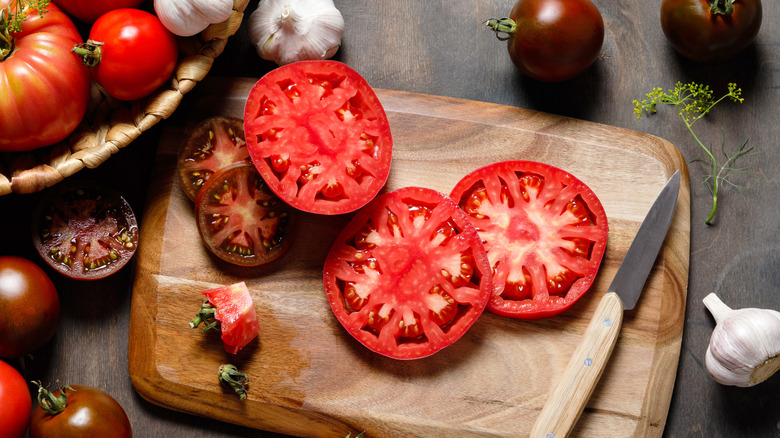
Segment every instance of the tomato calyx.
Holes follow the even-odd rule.
[[[730,15],[734,12],[733,0],[708,0],[710,5],[710,13],[720,15]]]
[[[239,370],[232,364],[223,364],[219,366],[218,373],[218,378],[221,383],[231,389],[238,394],[240,400],[246,399],[247,395],[247,387],[249,383],[249,379],[247,375]]]
[[[75,391],[71,386],[65,385],[60,388],[60,393],[59,397],[55,396],[52,392],[45,388],[40,381],[31,382],[38,386],[38,391],[37,400],[39,407],[49,415],[57,415],[61,413],[66,409],[68,403],[68,399],[65,389]]]
[[[100,63],[102,52],[101,47],[105,44],[102,42],[89,39],[84,43],[75,45],[72,51],[81,58],[83,64],[88,68],[94,68]]]
[[[201,323],[205,324],[202,330],[204,333],[210,329],[214,329],[220,332],[219,321],[215,319],[216,312],[216,308],[210,301],[206,300],[201,305],[201,306],[195,317],[189,322],[189,326],[193,329],[199,327]]]
[[[496,33],[497,38],[502,41],[507,40],[513,37],[516,31],[517,23],[513,19],[506,17],[499,19],[493,18],[489,19],[483,23]]]

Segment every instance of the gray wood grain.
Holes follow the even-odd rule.
[[[666,41],[659,23],[660,2],[593,0],[605,19],[606,35],[601,55],[593,67],[572,80],[552,85],[523,78],[512,66],[503,43],[481,24],[487,18],[507,15],[514,0],[398,0],[394,1],[334,0],[347,22],[342,47],[336,57],[358,71],[375,87],[485,101],[544,111],[650,133],[674,143],[690,161],[702,155],[672,108],[659,108],[658,114],[637,120],[631,103],[655,87],[672,88],[677,81],[696,81],[711,85],[716,94],[725,91],[728,82],[735,82],[743,89],[744,104],[724,103],[694,127],[703,141],[719,146],[722,139],[730,149],[748,138],[759,154],[745,158],[742,164],[753,169],[755,176],[734,179],[743,188],[725,187],[713,227],[703,224],[710,208],[709,191],[700,183],[706,170],[691,163],[692,207],[690,276],[684,336],[676,386],[664,435],[670,437],[776,437],[780,435],[780,375],[750,389],[723,387],[710,379],[704,366],[704,356],[714,322],[700,300],[713,291],[730,307],[780,307],[780,201],[777,195],[780,184],[780,120],[776,107],[780,99],[780,5],[765,0],[763,25],[755,43],[729,63],[699,66],[678,56]],[[62,302],[62,315],[56,337],[21,368],[28,380],[43,380],[51,385],[88,384],[107,390],[125,407],[137,437],[271,437],[276,435],[178,413],[148,403],[135,393],[128,376],[128,330],[133,264],[110,278],[93,282],[74,282],[48,271],[56,283]],[[82,171],[74,177],[106,180],[126,195],[139,217],[143,210],[152,159],[160,131],[157,127],[96,169]],[[0,254],[18,254],[40,262],[29,238],[29,214],[40,194],[0,197]],[[245,23],[216,62],[210,76],[240,76],[259,77],[275,66],[258,58],[248,40]],[[256,7],[257,1],[251,2],[246,15]]]

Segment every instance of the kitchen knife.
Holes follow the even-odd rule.
[[[636,304],[667,233],[676,205],[680,183],[679,169],[664,186],[640,227],[623,260],[607,292],[602,298],[586,330],[580,343],[569,362],[557,387],[545,404],[530,434],[530,438],[563,438],[571,432],[602,373],[616,343],[620,331],[624,310],[632,310]]]

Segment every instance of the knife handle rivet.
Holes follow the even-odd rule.
[[[547,433],[545,436],[545,438],[555,438],[555,435],[552,433]]]
[[[588,357],[584,360],[584,364],[587,366],[591,366],[593,363],[593,359],[589,357]]]
[[[609,318],[607,318],[603,321],[603,325],[606,327],[610,327],[612,324],[612,320]]]

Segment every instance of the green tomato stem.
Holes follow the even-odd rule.
[[[710,13],[720,15],[731,15],[734,9],[733,2],[735,0],[709,0],[710,8]]]
[[[11,15],[10,6],[0,11],[0,61],[3,61],[9,57],[13,50],[14,46],[14,40],[11,34],[10,17]]]
[[[496,34],[499,39],[504,40],[514,36],[517,26],[515,21],[510,18],[504,18],[498,19],[492,18],[484,22],[484,24],[493,30]]]
[[[43,386],[38,380],[31,383],[38,385],[38,393],[37,398],[38,406],[49,415],[56,415],[64,411],[67,406],[68,400],[66,392],[66,388],[72,391],[76,391],[74,389],[67,385],[60,388],[60,393],[59,397],[55,397],[53,393],[45,388]]]
[[[240,399],[244,400],[247,395],[246,389],[249,382],[248,376],[244,373],[240,371],[232,364],[222,364],[218,370],[218,377],[220,382],[224,385],[230,388],[238,394]]]
[[[92,40],[89,40],[85,43],[76,45],[72,50],[72,52],[79,56],[86,67],[91,68],[96,66],[100,63],[102,51],[101,48],[105,43]]]
[[[190,328],[196,328],[202,323],[206,324],[202,330],[204,332],[210,329],[214,329],[218,326],[218,321],[214,320],[216,309],[216,307],[208,301],[204,301],[195,317],[189,323]]]

